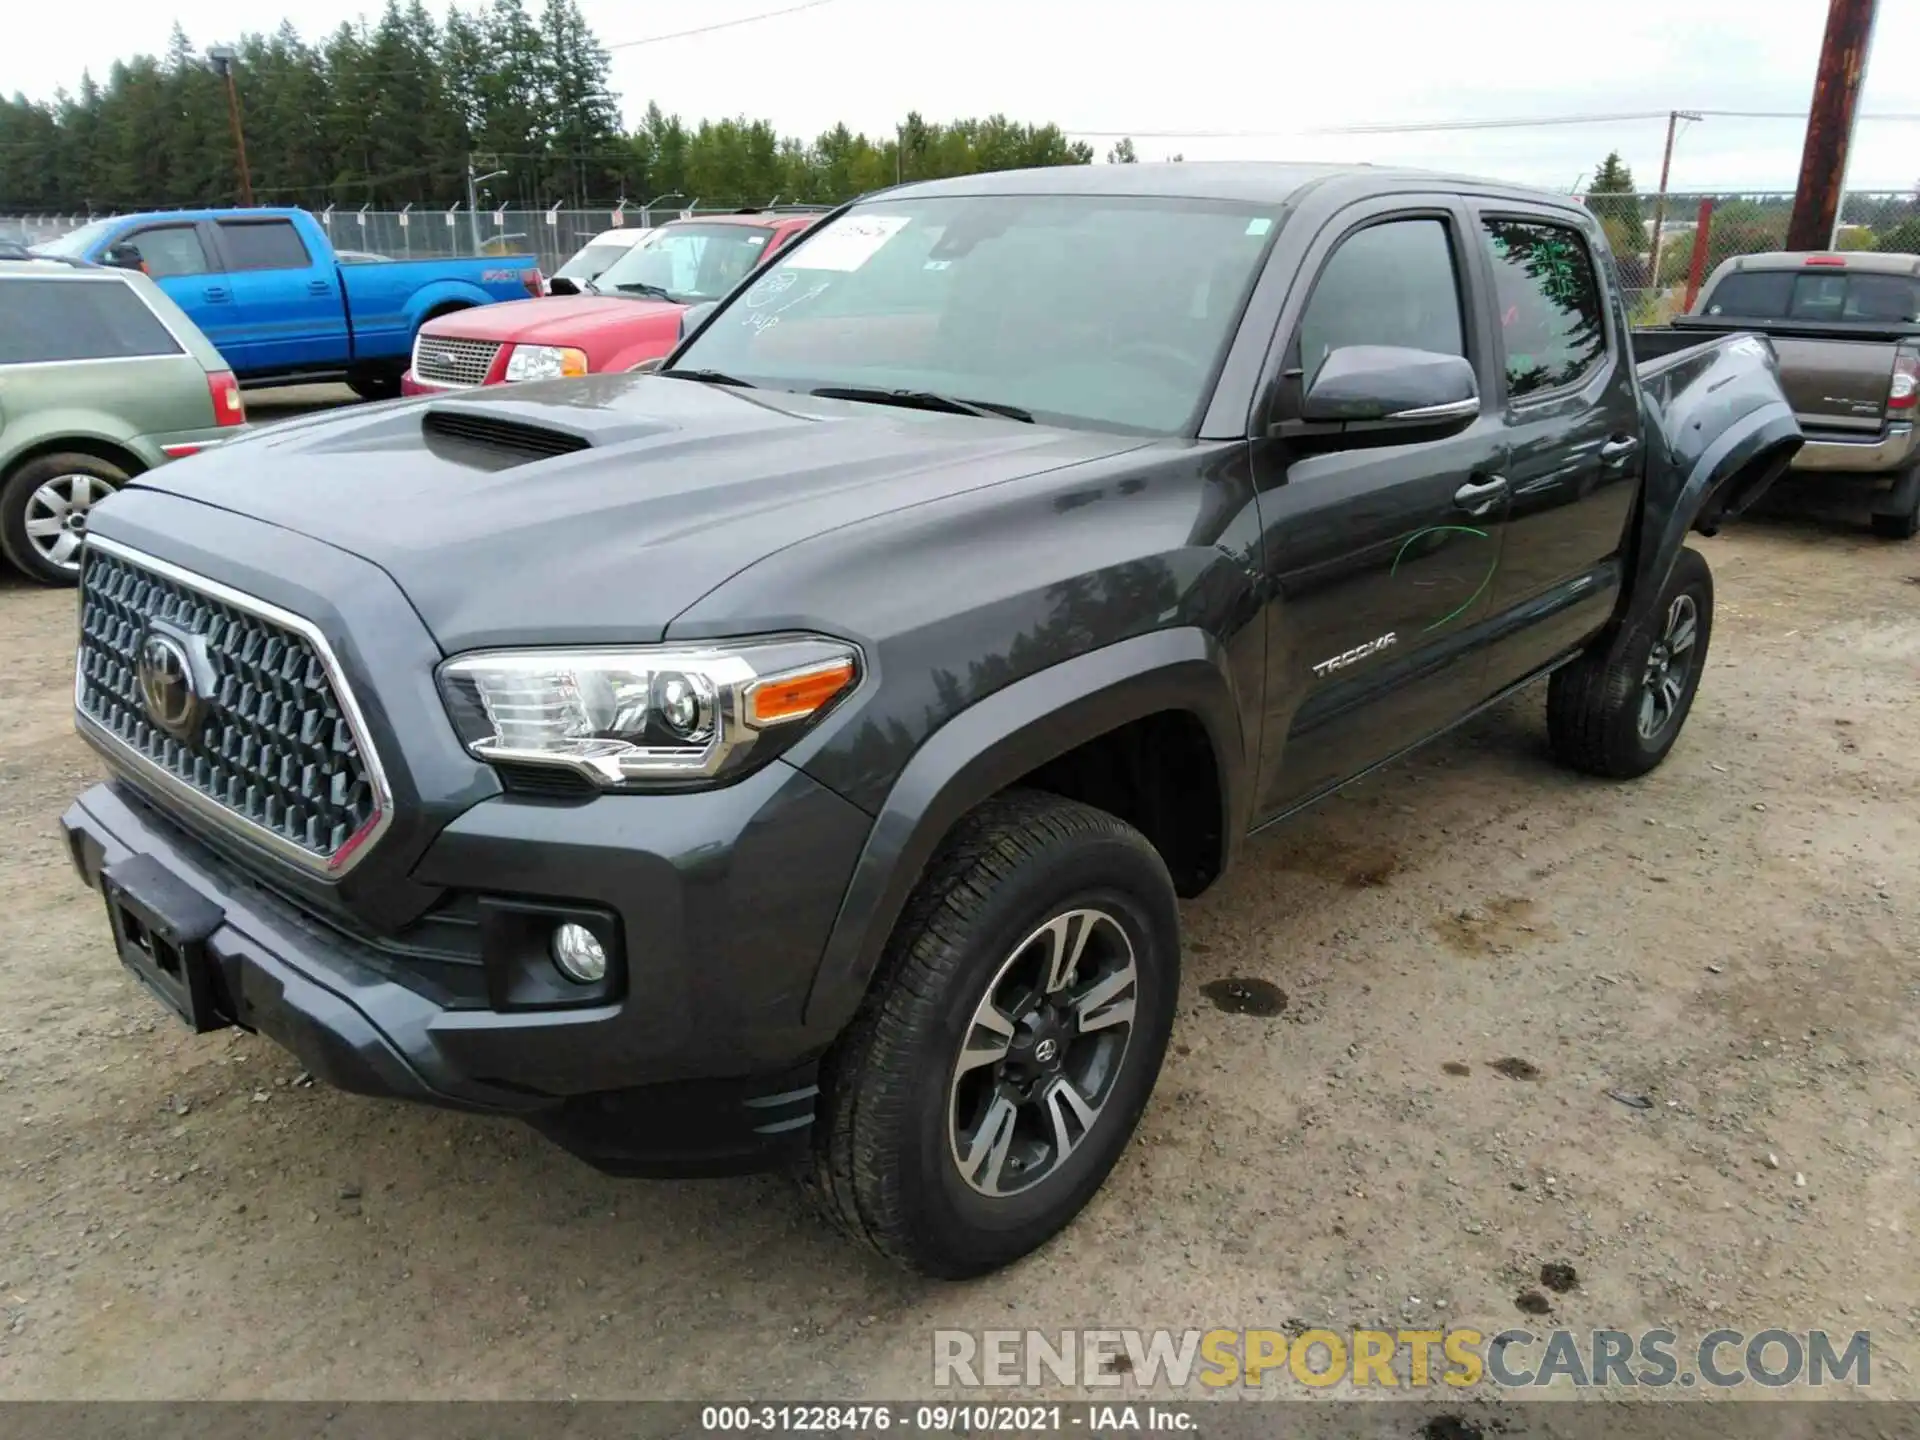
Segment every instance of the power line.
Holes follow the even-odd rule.
[[[1097,139],[1131,138],[1161,140],[1246,139],[1288,138],[1299,135],[1411,134],[1450,131],[1468,131],[1665,120],[1670,112],[1664,111],[1624,112],[1377,124],[1305,128],[1292,130],[1202,130],[1180,131],[1111,130],[1064,126],[1058,127],[1068,135]],[[1690,113],[1712,118],[1807,120],[1806,112],[1710,110],[1697,110]],[[1920,112],[1883,112],[1860,115],[1862,121],[1920,122]]]
[[[609,51],[638,47],[725,30],[814,9],[834,2],[834,0],[804,0],[804,2],[784,8],[706,25],[695,28],[606,45],[605,49]]]

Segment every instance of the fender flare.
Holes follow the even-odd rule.
[[[942,839],[968,811],[1047,761],[1134,720],[1171,709],[1195,715],[1213,746],[1222,804],[1223,868],[1244,831],[1245,791],[1252,774],[1237,696],[1224,648],[1202,629],[1183,627],[1130,638],[1029,675],[962,711],[928,738],[909,760],[887,795],[853,871],[814,978],[804,1011],[806,1026],[837,1034],[859,1006],[900,914]]]
[[[1646,514],[1629,599],[1622,621],[1627,628],[1653,610],[1691,530],[1712,536],[1723,519],[1739,515],[1778,478],[1805,440],[1790,406],[1783,399],[1759,407],[1729,426],[1695,462],[1669,508]]]

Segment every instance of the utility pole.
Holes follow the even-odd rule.
[[[243,206],[251,208],[254,202],[240,107],[234,70],[236,52],[230,47],[219,46],[208,49],[208,59],[216,73],[224,78],[231,124],[236,150],[239,183]]]
[[[1703,118],[1699,113],[1674,110],[1669,112],[1669,117],[1652,228],[1652,244],[1650,260],[1649,288],[1659,289],[1660,244],[1664,221],[1664,212],[1672,158],[1678,124],[1681,120],[1698,121]]]
[[[1831,246],[1838,226],[1849,152],[1877,9],[1877,0],[1830,0],[1829,13],[1814,87],[1795,198],[1786,240],[1788,250],[1805,251]]]

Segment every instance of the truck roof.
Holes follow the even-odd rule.
[[[972,174],[897,186],[878,193],[894,198],[1018,194],[1134,196],[1275,204],[1288,200],[1310,186],[1341,180],[1363,181],[1366,190],[1384,192],[1415,190],[1466,191],[1579,209],[1578,202],[1568,195],[1488,179],[1406,168],[1355,164],[1231,161],[1056,166]]]
[[[1920,255],[1908,253],[1888,253],[1861,251],[1783,251],[1759,253],[1736,257],[1725,263],[1722,269],[1745,271],[1799,270],[1810,265],[1814,265],[1885,274],[1920,275]]]

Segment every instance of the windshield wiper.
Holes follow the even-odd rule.
[[[654,372],[665,377],[692,380],[741,388],[758,388],[751,382],[718,370],[699,368],[669,368]]]
[[[1033,424],[1033,416],[1029,411],[1000,402],[964,399],[926,390],[828,386],[809,391],[814,396],[976,416],[997,416]]]
[[[618,291],[636,293],[644,297],[671,301],[675,298],[670,291],[663,287],[645,282],[624,282],[615,284]]]

